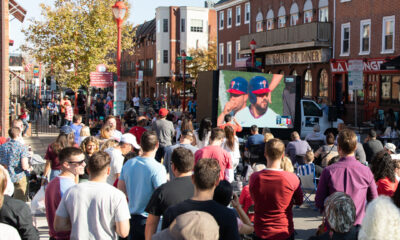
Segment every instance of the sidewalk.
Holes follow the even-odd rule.
[[[39,155],[44,158],[48,145],[55,141],[57,137],[57,135],[51,134],[46,134],[42,133],[39,137],[35,135],[33,136],[24,138],[26,144],[31,146],[34,153]],[[34,227],[35,225],[39,232],[40,239],[49,239],[48,228],[48,226],[46,218],[44,214],[43,215],[37,216],[33,216],[33,221]]]

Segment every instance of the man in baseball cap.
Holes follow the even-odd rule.
[[[111,185],[113,185],[116,180],[117,179],[118,179],[121,172],[124,161],[124,156],[133,150],[133,148],[140,149],[140,147],[137,143],[136,138],[133,134],[129,133],[125,133],[127,134],[123,134],[119,143],[116,147],[106,149],[105,152],[109,154],[111,158],[111,162],[110,165],[111,167],[109,176],[107,178],[107,182]]]
[[[279,115],[275,113],[272,109],[268,107],[271,100],[270,94],[273,89],[278,85],[283,76],[284,75],[280,75],[274,74],[271,80],[267,80],[267,78],[263,75],[255,76],[251,78],[248,89],[249,91],[249,99],[251,104],[247,107],[238,112],[235,116],[240,125],[244,127],[249,127],[252,125],[256,125],[262,127],[269,127],[278,128],[282,126],[276,122]]]
[[[218,117],[217,121],[217,125],[219,126],[223,124],[225,115],[233,113],[233,115],[240,111],[242,109],[246,107],[246,105],[248,97],[248,84],[247,80],[241,77],[237,77],[232,79],[230,83],[229,88],[227,91],[230,95],[229,101],[224,105],[224,109]]]

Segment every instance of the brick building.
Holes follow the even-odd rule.
[[[263,72],[288,75],[301,75],[303,80],[302,85],[302,93],[304,97],[318,97],[328,99],[330,95],[329,77],[330,73],[329,60],[331,56],[332,38],[332,26],[330,17],[333,13],[332,6],[333,2],[326,0],[300,0],[288,1],[272,0],[268,1],[256,0],[222,0],[216,4],[218,19],[218,37],[219,43],[218,60],[220,69],[234,69],[239,70],[249,66],[251,56],[250,43],[253,38],[256,42],[255,57],[255,67],[260,68]],[[238,11],[242,14],[241,22],[244,26],[235,27]],[[227,28],[232,20],[232,30]],[[235,57],[231,57],[231,52],[235,53]],[[231,48],[230,39],[234,42]],[[238,62],[236,56],[240,57]]]
[[[354,102],[355,98],[353,92],[348,90],[348,61],[352,59],[358,59],[363,60],[363,73],[364,91],[358,91],[358,110],[359,122],[363,121],[372,120],[376,115],[378,109],[381,113],[391,108],[396,112],[400,112],[400,65],[398,60],[390,60],[400,55],[400,4],[387,0],[375,1],[353,0],[336,0],[336,11],[335,44],[333,50],[333,57],[331,61],[333,96],[333,100],[337,101],[344,100],[346,111],[354,113]],[[357,14],[353,14],[355,9],[357,9]],[[344,119],[350,121],[354,121],[354,119]],[[347,114],[347,116],[353,116],[353,114]]]
[[[122,52],[121,63],[121,80],[127,82],[128,92],[128,99],[132,99],[133,96],[147,97],[154,96],[156,86],[155,67],[154,62],[156,54],[156,32],[155,19],[153,19],[135,27],[136,35],[134,40],[135,44],[134,54],[129,56],[128,52]],[[139,79],[139,81],[135,80]]]
[[[210,41],[216,38],[216,15],[215,10],[208,8],[182,6],[182,7],[171,6],[156,8],[155,19],[152,20],[136,27],[136,35],[135,39],[136,43],[135,52],[133,56],[123,53],[121,64],[122,70],[121,72],[122,80],[128,82],[128,89],[132,89],[130,92],[130,97],[137,93],[141,97],[146,97],[157,98],[161,96],[172,96],[180,93],[175,91],[172,83],[182,77],[182,70],[180,61],[177,59],[182,52],[194,48],[207,48]],[[143,73],[143,82],[139,83],[135,82],[138,77],[140,80]],[[138,73],[136,73],[136,62],[139,66]]]

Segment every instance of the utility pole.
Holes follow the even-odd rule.
[[[1,105],[0,112],[0,125],[2,128],[1,135],[6,138],[9,126],[9,8],[9,0],[1,0],[1,34],[1,55],[0,78],[1,84],[0,97]]]

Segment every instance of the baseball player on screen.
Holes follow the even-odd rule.
[[[261,76],[255,76],[250,80],[249,85],[249,95],[250,105],[237,112],[235,117],[241,126],[248,127],[254,124],[260,127],[279,128],[286,128],[285,126],[281,126],[277,120],[281,116],[277,114],[270,108],[268,108],[268,105],[271,101],[270,95],[271,91],[268,81],[265,77]],[[279,81],[273,78],[272,82],[274,82],[276,87],[284,75],[280,75],[274,74],[275,78],[280,77]]]
[[[230,99],[229,100],[225,105],[223,110],[217,119],[217,126],[219,126],[223,124],[225,115],[230,114],[234,115],[242,109],[246,107],[246,105],[248,98],[248,84],[247,80],[241,77],[237,77],[233,79],[232,79],[230,83],[229,88],[227,91],[230,95]]]

